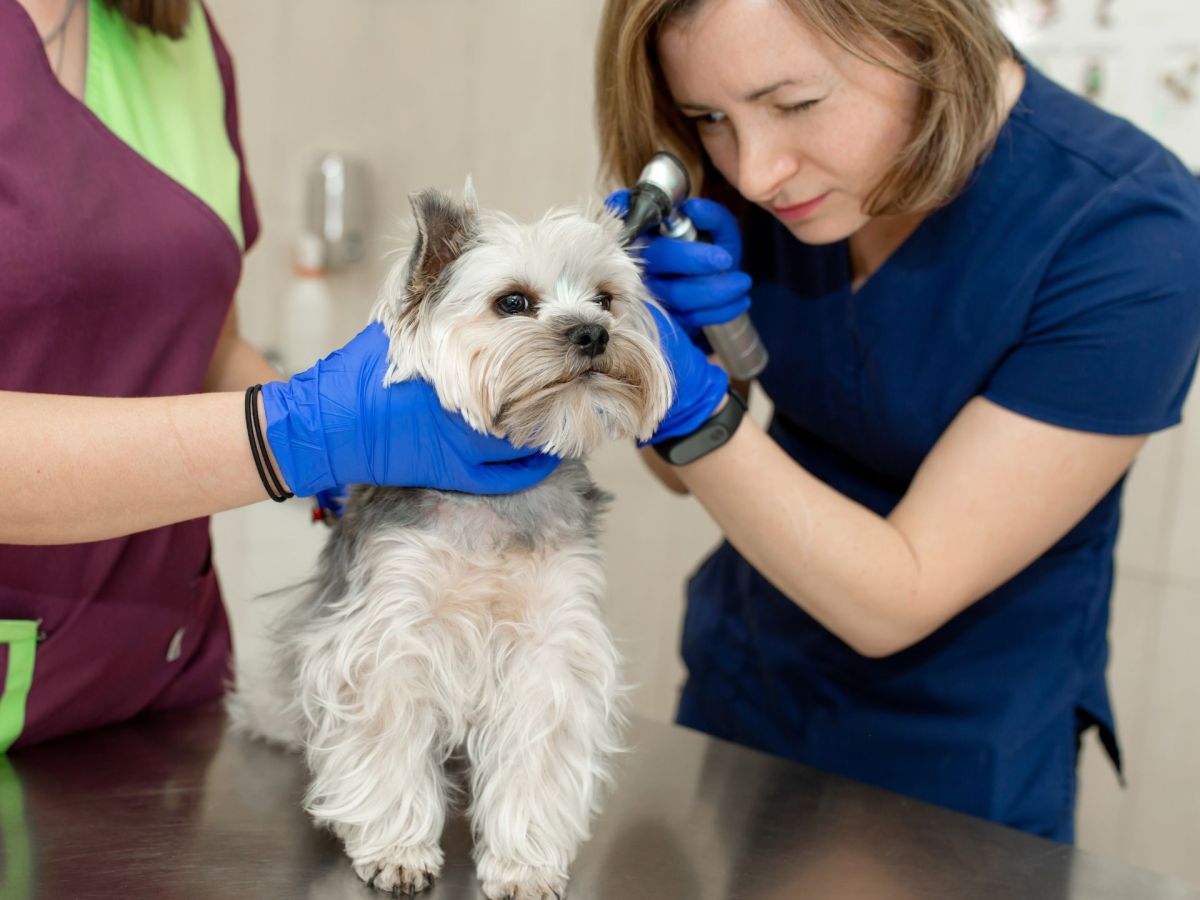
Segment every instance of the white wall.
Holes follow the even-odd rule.
[[[319,150],[343,150],[365,158],[373,174],[376,240],[360,269],[330,280],[342,309],[330,346],[361,328],[385,263],[384,253],[410,192],[430,185],[457,190],[467,172],[474,174],[483,202],[526,217],[594,193],[597,158],[591,123],[592,46],[599,0],[207,0],[238,64],[244,140],[265,226],[264,240],[249,259],[241,294],[243,329],[263,347],[276,341],[279,299],[287,284],[287,248],[299,218],[303,166]],[[1113,682],[1128,764],[1129,790],[1120,792],[1092,746],[1085,752],[1080,817],[1081,846],[1200,882],[1200,722],[1193,699],[1200,682],[1191,647],[1200,625],[1200,397],[1193,397],[1187,426],[1155,438],[1139,460],[1130,485],[1113,627]],[[648,478],[628,447],[612,445],[594,459],[595,478],[617,495],[606,538],[611,572],[610,621],[628,657],[637,711],[658,720],[669,720],[681,674],[676,652],[684,575],[717,539],[717,531],[693,500],[670,497]],[[267,605],[249,599],[307,571],[323,539],[300,503],[265,504],[217,517],[214,529],[218,559],[239,642],[252,653],[256,624]],[[1154,0],[1179,33],[1197,37],[1198,0]],[[1150,0],[1116,0],[1115,13],[1150,7]],[[1200,126],[1189,126],[1181,140],[1200,139]]]
[[[275,340],[274,322],[290,242],[300,216],[302,174],[318,150],[352,152],[370,167],[376,215],[365,267],[335,281],[346,303],[345,334],[362,322],[408,207],[407,194],[431,186],[459,192],[468,173],[472,174],[482,202],[521,217],[539,215],[550,206],[584,199],[595,192],[597,156],[591,136],[591,57],[597,2],[438,0],[216,0],[208,5],[234,53],[240,84],[243,135],[266,232],[264,243],[251,258],[244,285],[246,332],[263,341]]]

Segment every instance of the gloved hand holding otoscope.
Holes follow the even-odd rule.
[[[625,225],[621,233],[622,242],[627,246],[648,228],[656,226],[662,236],[687,241],[696,241],[697,229],[682,208],[690,192],[690,180],[683,164],[673,155],[664,151],[655,154],[641,172],[637,182],[629,191]],[[732,321],[702,325],[704,334],[733,380],[747,381],[759,375],[767,364],[767,354],[745,308]],[[748,277],[738,271],[714,276],[720,288],[742,297],[750,285]],[[713,251],[718,254],[734,250],[729,256],[731,266],[736,264],[741,245],[733,221],[729,239],[735,246]],[[701,213],[711,208],[718,210],[717,217],[731,218],[727,211],[708,201],[692,200]],[[663,282],[656,293],[671,289],[669,283]],[[714,223],[718,230],[723,222]],[[723,243],[717,233],[717,244]]]

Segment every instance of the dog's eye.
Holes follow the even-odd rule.
[[[603,310],[610,311],[613,297],[607,293],[599,293],[593,300],[600,305]]]
[[[525,313],[529,311],[531,306],[529,299],[525,295],[518,293],[510,293],[499,298],[496,302],[497,309],[504,315],[516,315]]]

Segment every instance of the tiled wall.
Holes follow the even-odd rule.
[[[1000,0],[1001,18],[1013,40],[1043,71],[1069,88],[1084,93],[1100,105],[1130,119],[1165,144],[1193,168],[1200,171],[1200,5],[1192,0]]]
[[[1085,753],[1081,775],[1080,840],[1086,846],[1152,867],[1190,874],[1191,881],[1200,882],[1200,867],[1193,850],[1200,845],[1200,718],[1193,699],[1200,690],[1200,670],[1192,646],[1200,631],[1200,391],[1194,390],[1182,426],[1152,438],[1137,462],[1127,490],[1113,610],[1111,678],[1129,788],[1121,792],[1094,744]],[[1096,102],[1140,125],[1168,145],[1194,169],[1200,169],[1200,3],[1181,0],[1015,0],[1030,20],[1043,19],[1040,27],[1024,29],[1020,44],[1043,69],[1070,87],[1083,88],[1091,71],[1099,74]]]
[[[288,247],[299,217],[302,172],[317,150],[350,151],[366,161],[372,173],[376,239],[359,269],[329,279],[341,308],[331,347],[361,326],[387,261],[383,257],[410,192],[430,185],[456,190],[471,171],[483,202],[525,218],[596,193],[596,158],[591,119],[592,47],[599,0],[208,0],[238,65],[244,140],[265,226],[263,241],[249,259],[240,297],[244,332],[264,346],[276,340],[279,303],[288,281]],[[1081,846],[1200,882],[1200,715],[1195,712],[1200,673],[1192,648],[1200,627],[1200,397],[1193,398],[1188,425],[1153,439],[1136,466],[1129,488],[1113,624],[1113,681],[1130,787],[1121,792],[1092,745],[1085,750],[1080,811]],[[670,496],[651,481],[627,446],[610,446],[593,460],[594,476],[619,498],[608,520],[606,543],[610,567],[609,620],[627,657],[638,712],[662,721],[670,717],[681,672],[676,651],[684,575],[717,539],[717,531],[694,500]],[[258,624],[270,603],[249,598],[306,573],[322,541],[320,530],[307,524],[305,508],[294,502],[281,508],[269,503],[219,516],[214,527],[218,558],[242,651],[254,652]]]

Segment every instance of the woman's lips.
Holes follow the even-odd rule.
[[[795,205],[784,207],[772,207],[772,210],[777,217],[786,222],[792,222],[801,220],[812,214],[828,197],[830,192],[827,192],[811,200]]]

